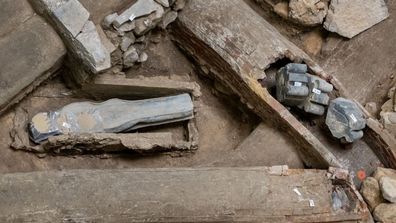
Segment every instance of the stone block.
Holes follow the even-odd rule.
[[[0,113],[4,112],[9,107],[20,100],[42,82],[54,73],[60,67],[63,56],[66,54],[66,49],[62,41],[52,27],[48,25],[44,19],[36,15],[15,27],[14,31],[0,38],[0,47],[1,51],[0,58]]]
[[[333,0],[330,5],[326,19],[324,25],[325,28],[331,32],[335,32],[344,37],[351,38],[366,30],[385,19],[389,16],[388,10],[384,0],[339,0],[335,1]]]

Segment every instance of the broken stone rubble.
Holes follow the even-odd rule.
[[[362,184],[361,190],[360,191],[362,195],[367,203],[371,211],[372,211],[380,204],[384,202],[384,201],[381,194],[379,183],[376,179],[372,177],[368,177]]]
[[[382,223],[391,223],[396,222],[396,204],[392,204],[382,203],[383,204],[378,205],[373,214],[375,220]]]
[[[153,0],[139,0],[135,3],[116,18],[115,18],[113,23],[116,27],[120,27],[123,24],[128,21],[132,21],[136,18],[137,18],[151,14],[151,13],[157,11],[160,7],[162,10],[162,6]]]
[[[361,190],[362,195],[364,199],[368,204],[373,214],[375,220],[381,222],[396,222],[396,204],[388,202],[394,202],[396,197],[396,170],[383,168],[379,167],[375,172],[372,177],[368,177],[363,183]]]
[[[334,32],[344,37],[351,38],[368,29],[380,22],[386,19],[389,15],[387,7],[384,0],[373,0],[369,1],[363,0],[295,0],[275,2],[277,4],[273,4],[274,1],[262,0],[255,0],[264,7],[268,4],[272,5],[273,11],[281,17],[296,24],[308,27],[317,26],[323,24],[324,28],[331,32]]]
[[[380,185],[383,197],[383,198],[392,203],[396,203],[396,180],[386,176],[385,176],[380,179]]]
[[[388,95],[388,100],[381,106],[380,119],[380,120],[384,126],[384,128],[391,132],[392,134],[396,134],[396,118],[395,95],[396,97],[395,92],[396,87],[392,87],[389,91],[387,97]]]
[[[157,27],[162,29],[166,29],[168,25],[176,20],[178,13],[184,6],[186,2],[184,1],[176,1],[160,0],[156,1],[152,0],[138,0],[129,8],[119,15],[117,13],[113,13],[105,17],[102,23],[104,29],[108,29],[106,33],[109,39],[115,44],[119,46],[121,51],[116,54],[122,54],[122,57],[114,58],[117,61],[122,61],[123,69],[128,69],[137,64],[143,63],[148,60],[148,55],[143,51],[147,47],[146,40],[146,34],[150,33],[150,31]]]

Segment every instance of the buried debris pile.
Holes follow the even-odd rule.
[[[115,61],[122,61],[122,67],[125,69],[130,68],[137,64],[147,61],[148,57],[147,53],[144,51],[147,45],[146,42],[150,35],[150,31],[157,27],[161,29],[165,30],[169,24],[176,20],[178,13],[184,6],[186,0],[137,0],[134,4],[119,15],[115,13],[109,15],[104,18],[102,25],[105,30],[106,35],[117,48],[120,53],[115,53],[112,55],[117,55],[122,54],[122,58],[115,59]]]

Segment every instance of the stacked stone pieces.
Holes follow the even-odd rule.
[[[369,177],[363,182],[361,190],[362,195],[367,203],[370,209],[373,213],[374,219],[379,222],[396,222],[396,170],[383,168],[379,167],[374,174],[373,177]]]
[[[131,68],[136,64],[145,62],[148,58],[148,54],[144,52],[146,37],[150,31],[157,27],[164,30],[166,29],[168,25],[175,21],[178,15],[178,11],[182,9],[186,3],[186,0],[138,0],[130,7],[121,13],[122,14],[112,13],[105,17],[102,24],[103,28],[108,30],[108,37],[111,38],[113,43],[117,43],[122,55],[122,64],[123,68]],[[109,32],[115,33],[110,35]]]

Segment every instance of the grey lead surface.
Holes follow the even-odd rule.
[[[186,120],[193,118],[193,103],[189,94],[183,94],[174,96],[132,101],[113,99],[100,103],[84,102],[72,103],[55,112],[39,113],[32,118],[29,129],[32,140],[38,143],[46,139],[50,136],[68,133],[115,133],[129,131],[145,127],[158,125]]]

